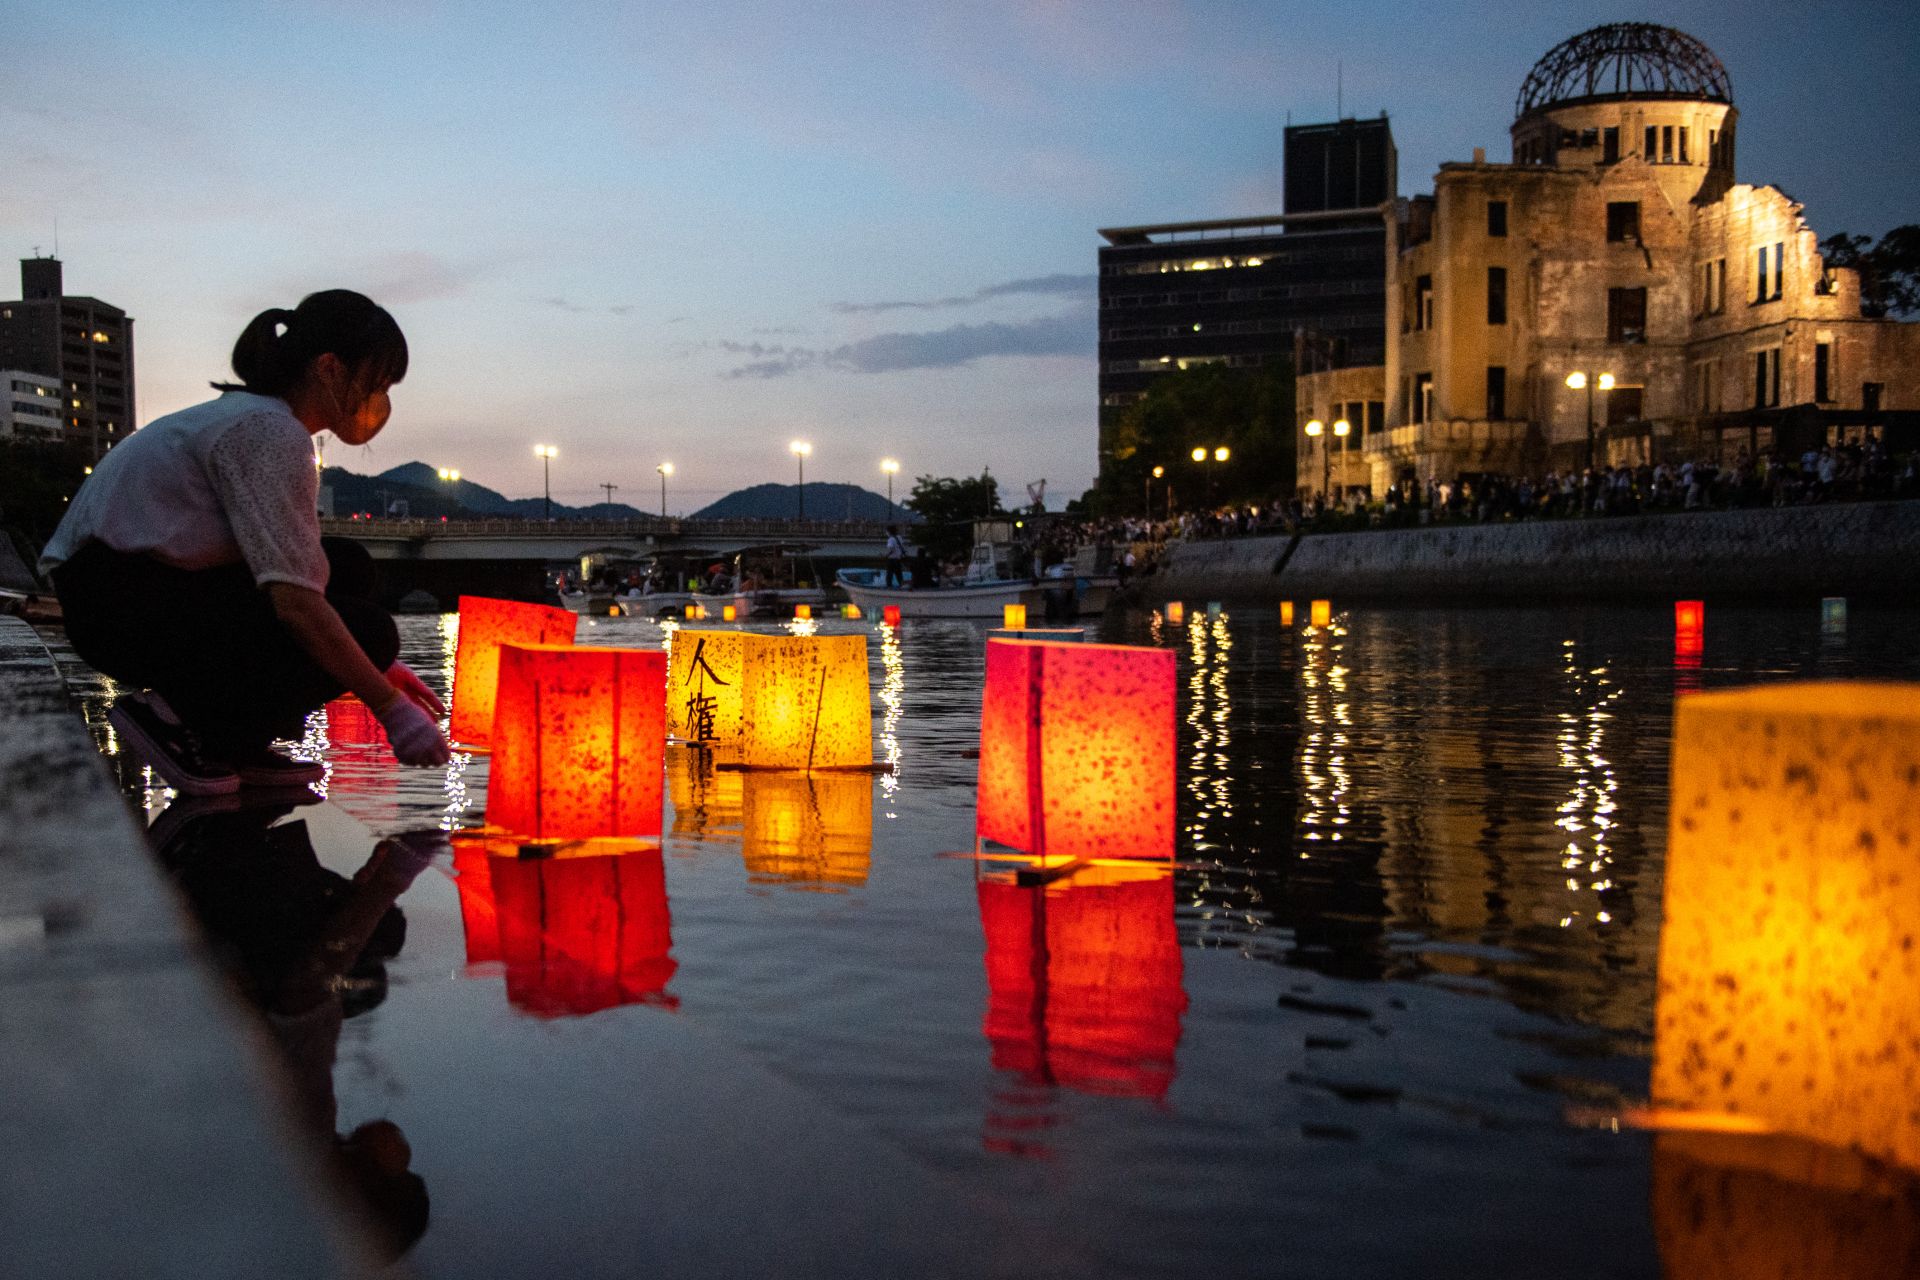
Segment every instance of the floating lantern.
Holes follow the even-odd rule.
[[[751,773],[737,776],[744,777],[742,855],[750,880],[774,880],[810,886],[859,886],[868,879],[872,839],[872,777],[864,773]]]
[[[982,704],[977,835],[1037,856],[1171,858],[1174,846],[1175,792],[1175,656],[1170,650],[1119,646],[992,640],[986,646],[986,681]]]
[[[1704,631],[1704,605],[1702,601],[1694,600],[1682,600],[1674,602],[1675,634],[1700,633]]]
[[[488,824],[526,837],[567,839],[656,835],[661,832],[666,653],[603,647],[503,646],[500,659],[500,693],[486,812]]]
[[[849,603],[845,606],[844,613],[844,617],[851,620],[859,620],[862,616],[862,612],[859,606],[853,603]]]
[[[794,616],[797,619],[811,619],[812,615],[811,606],[803,603],[795,605]]]
[[[738,771],[718,769],[712,752],[674,749],[666,752],[666,778],[673,811],[672,834],[700,838],[737,836],[741,828],[743,805],[743,780],[750,775]]]
[[[671,923],[661,855],[657,850],[638,849],[615,854],[532,859],[496,856],[487,859],[490,884],[498,921],[500,959],[504,961],[508,999],[517,1007],[542,1017],[578,1016],[636,1002],[676,1008],[678,1001],[665,990],[678,965],[671,957]]]
[[[1174,625],[1180,625],[1184,623],[1184,606],[1182,602],[1174,601],[1166,605],[1165,617],[1167,622]]]
[[[1310,603],[1310,625],[1317,628],[1323,628],[1331,625],[1332,615],[1330,600],[1316,599]]]
[[[489,868],[489,846],[496,842],[486,837],[456,835],[451,838],[453,878],[458,895],[469,968],[493,964],[501,959],[499,927]]]
[[[1161,868],[1085,868],[1064,882],[1034,888],[983,880],[978,884],[989,994],[984,1026],[995,1068],[1092,1094],[1163,1098],[1175,1076],[1175,1057],[1187,1002],[1182,983],[1182,963],[1174,921],[1174,887],[1171,873]]]
[[[1920,1114],[1911,1105],[1920,1056],[1920,896],[1920,685],[1824,682],[1691,694],[1676,703],[1652,1095],[1656,1104],[1741,1116],[1775,1129],[1920,1167]]]
[[[574,641],[578,616],[564,608],[462,595],[459,601],[459,621],[450,727],[452,739],[464,744],[484,747],[491,739],[494,718],[500,645],[505,644],[566,644]]]
[[[732,622],[736,620],[737,614],[736,606],[732,604],[723,605],[722,612],[722,620],[728,622]]]
[[[665,733],[690,742],[733,742],[739,738],[744,649],[755,638],[740,632],[683,629],[675,638],[667,677]]]
[[[1018,631],[1023,630],[1026,625],[1027,610],[1025,603],[1008,603],[1003,606],[1003,627],[1009,630]]]
[[[1222,606],[1221,602],[1215,601],[1209,601],[1206,607],[1206,611],[1209,618],[1217,618],[1222,612]]]
[[[891,627],[899,627],[901,618],[901,611],[898,605],[883,605],[882,617],[884,624]]]
[[[872,762],[872,707],[865,634],[831,636],[753,636],[743,652],[740,737],[742,762],[748,766],[801,769],[869,766]]]
[[[607,616],[611,618],[622,616],[621,609],[616,605],[608,607]]]
[[[1286,627],[1290,627],[1294,625],[1295,606],[1292,600],[1281,601],[1279,607],[1281,624]]]
[[[1823,630],[1832,632],[1845,630],[1847,623],[1847,600],[1843,597],[1828,597],[1821,600],[1821,618]]]

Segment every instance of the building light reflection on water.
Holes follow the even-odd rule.
[[[1588,917],[1601,926],[1613,922],[1602,895],[1616,887],[1612,877],[1614,856],[1610,841],[1616,822],[1618,781],[1611,763],[1602,753],[1608,724],[1613,718],[1609,706],[1624,693],[1624,688],[1609,678],[1607,666],[1583,667],[1576,641],[1569,639],[1562,643],[1562,674],[1578,711],[1560,711],[1556,742],[1559,767],[1573,774],[1567,799],[1558,806],[1556,824],[1569,836],[1560,865],[1567,874],[1565,887],[1576,905],[1568,906],[1559,923],[1564,929]],[[1596,895],[1591,904],[1579,895]]]
[[[440,825],[443,830],[461,830],[469,825],[467,814],[472,804],[464,777],[474,757],[472,753],[455,749],[450,754],[443,785],[446,800]],[[450,691],[454,688],[455,669],[459,624],[458,613],[441,614],[439,621],[442,654],[441,669],[443,687]],[[450,734],[450,718],[441,720],[442,732]]]
[[[902,711],[904,695],[904,662],[897,627],[883,624],[879,629],[883,677],[879,697],[884,709],[881,730],[881,751],[883,760],[890,768],[880,776],[881,793],[885,802],[891,803],[900,786],[899,771],[902,752],[897,730]],[[898,816],[889,808],[884,815],[890,820]]]
[[[1339,842],[1350,819],[1348,799],[1352,783],[1348,760],[1353,724],[1344,654],[1347,631],[1336,622],[1330,625],[1307,628],[1301,647],[1301,712],[1304,728],[1299,756],[1302,783],[1300,825],[1305,840]],[[1301,858],[1311,857],[1309,850],[1302,849]]]
[[[1232,648],[1228,614],[1221,612],[1193,615],[1186,627],[1191,670],[1188,679],[1188,712],[1185,721],[1192,734],[1186,788],[1193,801],[1192,817],[1186,826],[1190,847],[1198,853],[1216,848],[1225,841],[1214,830],[1232,817],[1231,709],[1228,688],[1229,655]]]

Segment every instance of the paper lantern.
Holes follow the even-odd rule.
[[[1175,798],[1175,657],[1171,649],[993,640],[986,645],[986,683],[982,703],[977,835],[1037,856],[1171,858],[1174,846]]]
[[[1652,1091],[1656,1104],[1757,1119],[1774,1129],[1920,1166],[1920,1022],[1920,743],[1920,685],[1822,682],[1687,695],[1676,704]]]
[[[657,850],[633,850],[609,855],[531,859],[496,856],[488,858],[488,873],[498,921],[500,958],[504,963],[508,1000],[518,1008],[542,1017],[578,1016],[636,1002],[676,1008],[678,1001],[665,990],[678,965],[671,957],[671,922],[661,855]]]
[[[1216,601],[1207,602],[1206,611],[1209,618],[1216,618],[1221,614],[1223,606],[1220,602]]]
[[[812,618],[811,605],[802,603],[795,606],[794,615],[795,619],[808,619]]]
[[[845,606],[844,613],[844,617],[851,620],[858,620],[863,616],[860,608],[857,604],[849,603]]]
[[[742,855],[751,880],[778,881],[808,886],[859,886],[868,879],[872,841],[872,777],[864,773],[748,773],[744,777]]]
[[[563,608],[463,595],[459,600],[459,621],[450,729],[454,741],[474,746],[484,746],[492,739],[500,645],[567,644],[574,641],[578,618],[572,611]]]
[[[1312,600],[1310,607],[1310,625],[1317,628],[1323,628],[1331,625],[1332,614],[1330,601],[1323,599]]]
[[[1024,629],[1026,625],[1027,610],[1024,603],[1008,603],[1003,606],[1003,627],[1009,630],[1019,631]]]
[[[884,624],[891,627],[899,627],[901,619],[901,611],[899,605],[883,605],[882,616]]]
[[[744,780],[749,774],[717,768],[713,751],[672,748],[666,752],[666,773],[669,799],[672,806],[672,835],[701,839],[723,839],[738,836],[742,824]]]
[[[722,620],[728,622],[732,622],[736,620],[737,614],[736,606],[732,604],[723,605],[722,614]]]
[[[674,638],[666,692],[666,734],[687,741],[731,743],[739,739],[744,649],[754,638],[743,632],[681,629]]]
[[[1674,608],[1675,628],[1676,634],[1701,633],[1704,629],[1704,603],[1697,600],[1681,600],[1675,602]]]
[[[1165,616],[1167,623],[1174,625],[1182,625],[1185,617],[1183,602],[1173,601],[1166,604]]]
[[[1295,603],[1291,600],[1281,601],[1279,606],[1281,626],[1289,627],[1294,626]]]
[[[1186,997],[1174,917],[1174,887],[1170,870],[1086,868],[1065,882],[1031,888],[984,880],[978,884],[989,993],[984,1025],[994,1067],[1037,1081],[1097,1094],[1163,1099],[1174,1077]]]
[[[829,636],[754,636],[744,650],[741,721],[741,760],[749,766],[799,769],[865,766],[872,764],[872,706],[865,634]]]
[[[469,968],[494,964],[501,959],[499,924],[489,868],[489,848],[497,842],[484,836],[456,835],[451,838],[453,879],[458,895]]]
[[[699,607],[695,604],[689,601],[684,607],[684,618],[688,620],[697,620],[699,612]]]
[[[508,645],[501,649],[499,701],[486,810],[488,825],[524,836],[560,839],[657,835],[661,832],[666,654],[658,651],[595,647]]]
[[[1823,630],[1830,632],[1844,631],[1847,624],[1847,600],[1843,597],[1828,597],[1821,600],[1821,618]]]
[[[1079,643],[1085,639],[1085,628],[1044,628],[1018,630],[992,629],[987,632],[988,639],[1045,640],[1063,643]]]

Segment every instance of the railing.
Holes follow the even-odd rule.
[[[623,538],[724,539],[747,538],[763,541],[813,541],[855,539],[884,540],[886,524],[878,520],[828,521],[781,519],[703,519],[646,517],[623,519],[562,519],[546,520],[515,518],[458,519],[327,517],[320,520],[323,533],[337,536],[412,539],[500,537],[545,538]]]

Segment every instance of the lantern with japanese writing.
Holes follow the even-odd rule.
[[[1676,703],[1652,1092],[1655,1103],[1758,1120],[1767,1126],[1920,1168],[1920,1004],[1920,723],[1920,685],[1823,682],[1690,694]]]
[[[995,1068],[1090,1093],[1153,1098],[1164,1097],[1175,1075],[1175,1056],[1187,1003],[1174,916],[1174,886],[1170,868],[1087,867],[1063,882],[1030,887],[983,879],[978,885],[989,993],[984,1026]]]
[[[751,880],[784,882],[811,887],[859,886],[867,881],[872,843],[872,777],[865,773],[752,773],[743,774],[743,860]]]
[[[460,743],[481,748],[490,742],[494,718],[500,645],[505,644],[569,644],[575,639],[578,617],[568,609],[481,597],[462,596],[459,601],[459,621],[450,727],[451,738]]]
[[[662,819],[666,654],[657,651],[596,647],[508,645],[501,649],[499,700],[486,812],[488,825],[534,838],[573,839],[659,835]]]
[[[547,858],[489,857],[488,871],[499,931],[499,957],[504,963],[508,999],[516,1007],[541,1017],[578,1016],[637,1002],[676,1008],[678,1001],[665,990],[678,965],[671,957],[671,922],[660,851],[637,849],[612,854]]]
[[[741,632],[684,629],[675,634],[666,692],[666,732],[675,738],[693,742],[733,742],[739,737],[744,650],[756,637]]]
[[[982,710],[977,835],[1038,856],[1171,858],[1174,846],[1175,792],[1175,656],[1165,649],[995,639],[988,642]]]
[[[799,769],[865,767],[872,765],[872,706],[865,634],[826,636],[752,636],[743,655],[741,719],[741,763],[751,767]]]

